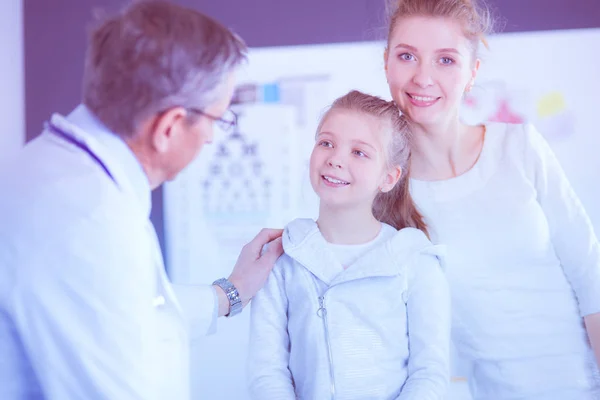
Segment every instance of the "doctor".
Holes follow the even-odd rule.
[[[53,115],[42,134],[28,145],[2,173],[0,203],[0,400],[40,399],[189,399],[188,348],[190,330],[213,331],[217,316],[234,315],[259,291],[281,251],[280,230],[264,230],[243,249],[230,277],[206,287],[174,287],[166,277],[154,231],[149,221],[151,190],[172,179],[195,158],[204,145],[212,140],[214,123],[228,129],[235,125],[235,115],[228,109],[234,88],[234,70],[245,58],[246,45],[226,28],[199,12],[162,1],[135,2],[118,15],[102,22],[90,35],[83,85],[83,103],[67,116]],[[261,248],[271,241],[267,251],[261,256]]]

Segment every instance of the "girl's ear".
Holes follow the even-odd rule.
[[[387,170],[384,176],[382,184],[380,186],[380,191],[385,193],[391,191],[396,184],[401,178],[403,172],[401,166],[395,166]]]

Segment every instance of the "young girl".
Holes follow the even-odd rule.
[[[259,400],[312,399],[442,399],[446,393],[449,376],[449,294],[438,259],[438,249],[427,240],[425,226],[408,193],[409,138],[407,122],[400,115],[394,104],[353,90],[335,101],[320,123],[310,162],[310,182],[320,200],[318,220],[298,219],[286,226],[283,236],[284,254],[278,261],[265,287],[253,300],[249,362],[249,378],[252,397]]]
[[[600,378],[592,347],[600,360],[600,248],[589,219],[548,144],[532,125],[491,123],[472,127],[461,122],[459,112],[463,96],[473,85],[479,66],[478,47],[488,26],[489,13],[474,0],[398,0],[391,20],[385,67],[390,90],[396,104],[410,120],[413,133],[411,168],[411,194],[424,214],[433,242],[447,245],[444,267],[452,296],[453,334],[458,351],[472,368],[468,381],[475,400],[594,400],[600,398]],[[528,61],[515,57],[515,63]]]

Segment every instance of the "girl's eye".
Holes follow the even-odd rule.
[[[414,57],[412,54],[408,53],[403,53],[399,55],[400,58],[405,61],[411,61],[415,58]]]
[[[325,140],[320,142],[319,141],[319,146],[326,147],[332,147],[332,146],[331,142]]]
[[[354,150],[354,154],[360,157],[366,157],[366,154],[363,152],[359,150]]]
[[[454,60],[452,58],[446,57],[442,57],[440,60],[441,64],[446,65],[450,65],[454,63]]]

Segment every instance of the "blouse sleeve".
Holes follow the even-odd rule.
[[[537,199],[546,215],[555,252],[561,263],[565,274],[575,293],[578,301],[580,314],[584,316],[600,312],[600,247],[591,222],[579,199],[575,193],[557,159],[549,145],[539,132],[531,125],[525,125],[525,136],[527,141],[525,147],[525,160],[532,174],[537,192]]]

